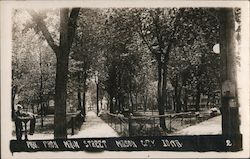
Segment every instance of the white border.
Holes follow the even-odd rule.
[[[1,89],[1,149],[2,157],[7,159],[12,158],[98,158],[146,158],[150,157],[157,158],[185,158],[183,157],[208,158],[214,157],[218,158],[249,157],[249,124],[249,67],[249,1],[169,1],[157,0],[153,1],[149,0],[139,0],[135,1],[129,0],[122,1],[106,0],[95,0],[93,1],[4,1],[0,3],[1,21]],[[203,153],[195,152],[155,152],[151,151],[139,152],[104,152],[98,153],[76,152],[47,152],[25,153],[16,153],[12,156],[9,149],[9,141],[11,137],[11,117],[10,113],[11,99],[11,12],[12,8],[47,8],[70,7],[99,7],[103,8],[112,7],[238,7],[242,8],[242,31],[241,60],[241,66],[238,73],[238,85],[240,92],[239,94],[240,98],[241,131],[243,134],[243,151],[239,152],[228,152],[224,153],[208,152]]]

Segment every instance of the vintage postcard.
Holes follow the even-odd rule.
[[[5,159],[14,158],[159,158],[192,157],[198,158],[209,157],[223,158],[240,157],[249,157],[249,1],[119,1],[104,0],[100,1],[1,1],[1,6],[1,145],[1,157]]]

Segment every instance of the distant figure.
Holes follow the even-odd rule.
[[[22,138],[23,131],[22,118],[30,118],[30,133],[28,134],[32,135],[34,134],[35,126],[35,118],[34,114],[28,112],[28,113],[23,111],[23,107],[19,104],[17,106],[17,110],[15,112],[15,116],[14,120],[15,119],[16,135],[17,140],[21,140]]]

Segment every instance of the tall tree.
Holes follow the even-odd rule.
[[[77,24],[75,40],[72,47],[72,54],[70,55],[72,63],[71,72],[74,72],[77,77],[78,84],[79,86],[77,90],[78,94],[78,105],[80,105],[81,95],[83,93],[82,101],[82,105],[80,109],[85,114],[85,101],[87,89],[87,80],[95,77],[95,73],[102,69],[96,69],[100,66],[100,62],[101,56],[99,55],[103,52],[100,47],[101,39],[101,33],[102,29],[101,28],[102,24],[100,24],[102,21],[99,9],[93,9],[85,8],[81,10]]]
[[[43,75],[43,90],[44,94],[48,94],[49,92],[53,92],[53,88],[49,90],[47,89],[54,85],[54,71],[53,67],[55,59],[54,56],[46,56],[51,53],[51,49],[44,40],[45,40],[42,36],[33,29],[29,27],[30,19],[23,20],[19,17],[27,14],[24,10],[16,9],[13,15],[13,31],[12,68],[12,96],[13,94],[12,103],[12,107],[14,110],[14,103],[18,102],[22,102],[27,109],[33,108],[38,105],[40,81],[40,71],[38,71],[42,69]],[[43,53],[42,62],[43,64],[41,68],[39,65],[39,52]],[[18,94],[18,98],[14,99]]]
[[[74,8],[70,10],[65,8],[60,9],[60,33],[59,46],[55,44],[55,43],[43,19],[38,13],[33,10],[28,10],[33,19],[36,23],[38,27],[41,31],[50,46],[53,50],[56,55],[57,60],[56,69],[55,95],[55,103],[54,130],[54,138],[57,139],[63,138],[67,138],[67,132],[66,109],[67,81],[68,69],[68,65],[70,49],[72,44],[73,40],[75,34],[76,22],[80,9],[78,8]]]
[[[105,44],[104,55],[106,65],[105,69],[106,75],[104,84],[107,92],[109,96],[110,106],[110,112],[118,111],[117,112],[123,111],[124,108],[131,109],[129,110],[133,111],[133,97],[132,93],[134,82],[134,78],[135,68],[138,63],[138,56],[134,53],[132,48],[133,40],[134,35],[133,35],[131,19],[128,15],[129,10],[125,9],[111,9],[106,12],[107,16],[108,15],[106,19],[104,31],[106,36],[104,44]]]
[[[180,22],[180,18],[184,9],[178,9],[174,8],[168,9],[158,8],[156,9],[142,9],[134,12],[134,17],[136,24],[137,31],[142,39],[144,44],[146,45],[151,52],[153,56],[157,61],[158,83],[157,89],[158,91],[158,99],[157,97],[159,115],[164,115],[164,106],[166,102],[166,98],[167,76],[167,66],[169,62],[169,56],[176,42],[176,36]],[[164,129],[166,129],[165,117],[160,117],[160,126]]]
[[[196,110],[199,111],[200,100],[201,94],[207,93],[208,88],[212,92],[215,88],[211,89],[212,86],[206,84],[212,82],[210,81],[214,81],[213,86],[218,85],[218,81],[214,80],[219,78],[218,73],[218,57],[211,54],[213,46],[218,42],[219,34],[219,25],[215,15],[217,10],[209,8],[184,8],[184,13],[181,18],[181,22],[182,24],[177,32],[178,43],[176,43],[175,47],[170,56],[170,66],[169,73],[173,75],[170,79],[171,79],[172,83],[176,88],[177,92],[175,92],[175,103],[181,103],[176,105],[180,111],[182,103],[179,98],[185,98],[184,103],[188,96],[182,93],[189,91],[187,89],[188,87],[191,91],[196,100],[195,105]],[[178,83],[175,77],[178,77]]]

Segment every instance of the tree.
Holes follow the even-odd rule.
[[[75,32],[76,25],[76,21],[79,13],[80,8],[74,8],[70,10],[65,8],[60,10],[60,33],[59,46],[56,45],[51,35],[48,30],[44,21],[38,13],[33,10],[28,10],[28,11],[39,28],[50,46],[56,55],[57,60],[56,69],[55,94],[55,102],[54,131],[54,135],[55,139],[67,138],[66,109],[67,82],[68,68],[69,55]]]
[[[218,61],[218,57],[211,54],[213,46],[218,42],[219,29],[219,25],[217,20],[213,14],[216,14],[216,10],[208,8],[183,8],[183,15],[180,20],[182,25],[178,27],[177,33],[177,37],[178,41],[170,55],[170,60],[169,65],[171,66],[168,72],[172,75],[170,79],[172,82],[172,84],[175,88],[175,104],[177,112],[181,110],[183,104],[182,99],[185,104],[183,109],[186,109],[187,99],[188,95],[185,93],[190,92],[196,101],[195,106],[196,110],[199,111],[200,100],[201,94],[207,94],[209,89],[211,93],[217,89],[219,76],[218,71],[219,65]],[[209,86],[208,83],[214,84]]]
[[[79,19],[77,23],[75,41],[73,42],[71,58],[71,72],[77,77],[76,79],[78,84],[77,88],[78,96],[78,106],[81,111],[85,114],[85,101],[87,89],[87,80],[90,80],[95,77],[95,73],[100,71],[103,68],[98,69],[101,65],[100,63],[102,51],[100,45],[101,45],[102,17],[99,9],[95,9],[83,8],[79,14]],[[82,103],[81,101],[81,94],[83,94],[82,98]]]
[[[104,32],[106,37],[103,43],[105,47],[104,51],[105,67],[105,72],[106,76],[104,76],[104,81],[105,88],[109,96],[110,106],[110,112],[114,113],[115,111],[122,112],[125,108],[133,111],[133,106],[134,104],[132,92],[133,91],[134,79],[135,68],[138,63],[138,56],[134,53],[132,48],[133,40],[133,33],[131,23],[131,18],[128,17],[128,10],[124,9],[111,9],[106,11],[107,16],[105,24]]]
[[[14,11],[13,18],[13,30],[12,69],[12,110],[14,110],[14,103],[18,102],[22,102],[25,106],[25,108],[34,110],[36,105],[38,110],[38,108],[40,89],[39,91],[40,83],[40,71],[44,72],[43,73],[43,89],[44,95],[49,93],[48,88],[53,85],[53,70],[54,60],[53,56],[47,56],[52,51],[47,45],[47,44],[40,34],[36,32],[36,30],[29,27],[29,19],[25,20],[19,20],[22,19],[18,16],[22,16],[27,13],[23,10],[18,10],[20,9]],[[39,57],[41,57],[41,68],[39,65],[40,62]],[[53,88],[49,90],[53,93]],[[15,101],[16,96],[18,97],[17,100],[19,101]],[[43,52],[42,56],[38,55]]]
[[[158,107],[159,115],[164,115],[164,106],[166,102],[166,98],[167,76],[167,67],[169,60],[169,56],[176,42],[176,34],[178,30],[180,23],[180,18],[184,9],[179,9],[179,10],[175,8],[171,9],[166,9],[158,8],[156,9],[142,9],[134,12],[134,20],[136,23],[135,25],[139,34],[143,41],[143,42],[148,48],[157,62],[158,82],[157,91],[158,89],[158,98],[157,96],[158,103]],[[160,126],[164,129],[166,129],[165,118],[160,116]]]

